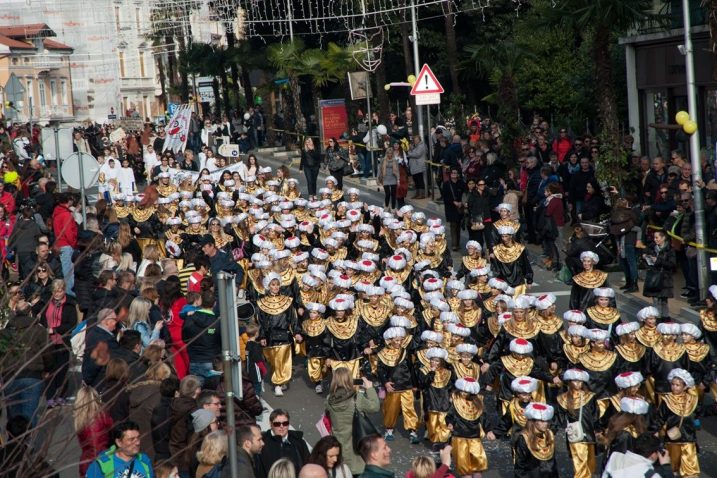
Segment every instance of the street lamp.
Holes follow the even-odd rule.
[[[682,0],[684,35],[684,46],[679,51],[685,56],[688,100],[688,114],[686,118],[680,111],[676,118],[677,122],[683,126],[684,131],[690,135],[690,158],[692,169],[696,241],[700,245],[704,245],[706,240],[705,233],[705,221],[703,197],[701,186],[702,182],[702,172],[700,160],[700,146],[699,137],[696,133],[698,125],[696,121],[698,117],[694,67],[693,47],[691,37],[691,26],[689,0]],[[697,258],[699,297],[702,301],[706,296],[709,283],[707,254],[703,247],[697,247]]]

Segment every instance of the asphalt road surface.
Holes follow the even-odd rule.
[[[269,386],[265,386],[266,391],[263,396],[266,401],[267,411],[261,419],[264,430],[268,425],[268,410],[282,407],[290,412],[292,428],[303,431],[306,441],[312,446],[320,437],[315,424],[325,409],[325,395],[317,395],[308,381],[302,360],[296,360],[294,368],[293,378],[289,388],[282,397],[274,397]],[[48,414],[48,423],[42,438],[48,446],[47,456],[61,473],[62,478],[76,477],[80,450],[72,426],[72,407],[65,406],[51,410]],[[427,442],[411,446],[399,419],[394,441],[389,444],[392,450],[392,469],[401,478],[410,468],[411,460],[419,455],[431,453]],[[698,434],[702,476],[717,477],[717,418],[708,417],[703,420],[702,429]],[[490,469],[482,475],[487,478],[514,476],[510,448],[507,441],[484,442]],[[550,292],[557,296],[558,311],[564,311],[568,309],[569,288],[554,278],[553,274],[534,264],[535,282],[530,294]],[[560,432],[556,438],[556,455],[561,477],[572,477],[572,466],[566,451],[565,433]],[[442,207],[426,200],[413,202],[407,201],[430,215],[443,216]],[[383,192],[362,188],[362,199],[370,204],[383,204]],[[280,162],[260,154],[260,163],[276,167],[287,162]],[[634,304],[629,307],[618,298],[618,306],[625,314],[634,314]],[[616,286],[621,285],[621,273],[611,273],[610,283]],[[486,410],[491,412],[496,409],[494,399],[489,395],[486,399]],[[292,168],[292,175],[300,179],[302,190],[306,193],[303,174]],[[382,420],[379,413],[371,417],[381,431]],[[360,187],[357,182],[350,180],[345,182],[344,188],[355,186]],[[540,251],[531,247],[533,261]],[[457,253],[454,257],[454,263],[461,258]]]

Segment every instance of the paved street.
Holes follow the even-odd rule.
[[[324,410],[325,395],[318,396],[308,382],[303,363],[295,363],[293,380],[289,389],[283,397],[276,397],[269,391],[263,395],[269,409],[282,408],[289,410],[293,428],[303,431],[309,444],[314,444],[320,437],[314,425]],[[76,464],[79,456],[79,447],[72,428],[72,415],[69,406],[51,411],[47,429],[52,441],[48,455],[58,469],[66,468],[60,472],[62,478],[73,478],[77,476]],[[717,476],[717,463],[717,420],[711,417],[705,420],[703,430],[699,432],[700,458],[704,476]],[[409,469],[411,460],[418,455],[431,452],[425,444],[411,446],[399,422],[395,441],[391,443],[394,471],[401,477]],[[509,444],[503,441],[485,443],[490,469],[484,474],[485,478],[514,476]],[[535,285],[531,293],[551,292],[557,296],[558,311],[568,310],[569,288],[555,279],[551,273],[535,265]],[[571,476],[571,466],[566,451],[564,433],[559,433],[558,438],[557,456],[561,476]],[[410,202],[428,214],[443,216],[441,207],[427,200]],[[382,204],[383,193],[362,188],[362,198],[370,204]],[[634,298],[628,306],[619,296],[618,305],[623,312],[634,315],[635,309]],[[284,164],[266,156],[260,156],[260,163],[275,167]],[[621,282],[621,273],[612,273],[610,277],[611,284],[618,286]],[[299,178],[305,195],[303,174],[292,168],[292,175]],[[489,396],[486,400],[488,410],[495,410],[495,401]],[[381,418],[379,413],[371,417],[381,430]],[[345,188],[358,184],[352,180],[347,180]],[[262,421],[264,427],[268,426],[267,411]],[[532,248],[532,258],[539,252],[537,248]],[[460,260],[460,254],[454,254],[454,261]]]

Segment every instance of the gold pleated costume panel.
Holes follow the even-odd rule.
[[[569,450],[574,467],[574,478],[590,478],[596,469],[595,445],[586,443],[568,443]]]
[[[307,373],[310,380],[314,383],[320,383],[324,376],[325,359],[320,357],[311,357],[307,359]]]
[[[445,420],[447,413],[434,411],[428,411],[426,415],[426,422],[425,422],[428,440],[433,443],[443,443],[448,442],[451,432],[447,427]]]
[[[418,429],[418,418],[414,404],[414,394],[412,390],[404,390],[406,391],[387,392],[383,405],[383,411],[384,427],[388,429],[394,429],[400,413],[403,415],[403,421],[404,429],[414,431]]]
[[[697,452],[697,448],[695,443],[665,443],[665,448],[669,453],[671,461],[672,469],[674,473],[679,473],[681,477],[688,476],[696,476],[700,474],[700,469]]]
[[[488,461],[482,441],[478,438],[472,438],[452,437],[451,442],[453,459],[455,463],[456,470],[459,476],[469,475],[487,470],[488,466]]]
[[[334,370],[341,368],[347,368],[351,373],[352,378],[356,379],[360,378],[360,357],[349,361],[344,361],[330,360],[330,368]]]
[[[287,383],[291,380],[292,370],[292,345],[290,344],[281,345],[268,347],[264,347],[263,351],[264,355],[272,368],[272,373],[271,382],[275,385],[282,385]]]

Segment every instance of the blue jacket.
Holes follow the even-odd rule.
[[[90,465],[86,474],[86,478],[124,478],[125,473],[132,465],[132,475],[126,478],[154,478],[154,472],[150,458],[145,453],[140,453],[133,459],[129,461],[124,461],[115,454],[116,449],[113,445],[111,448],[100,453],[97,458]]]

